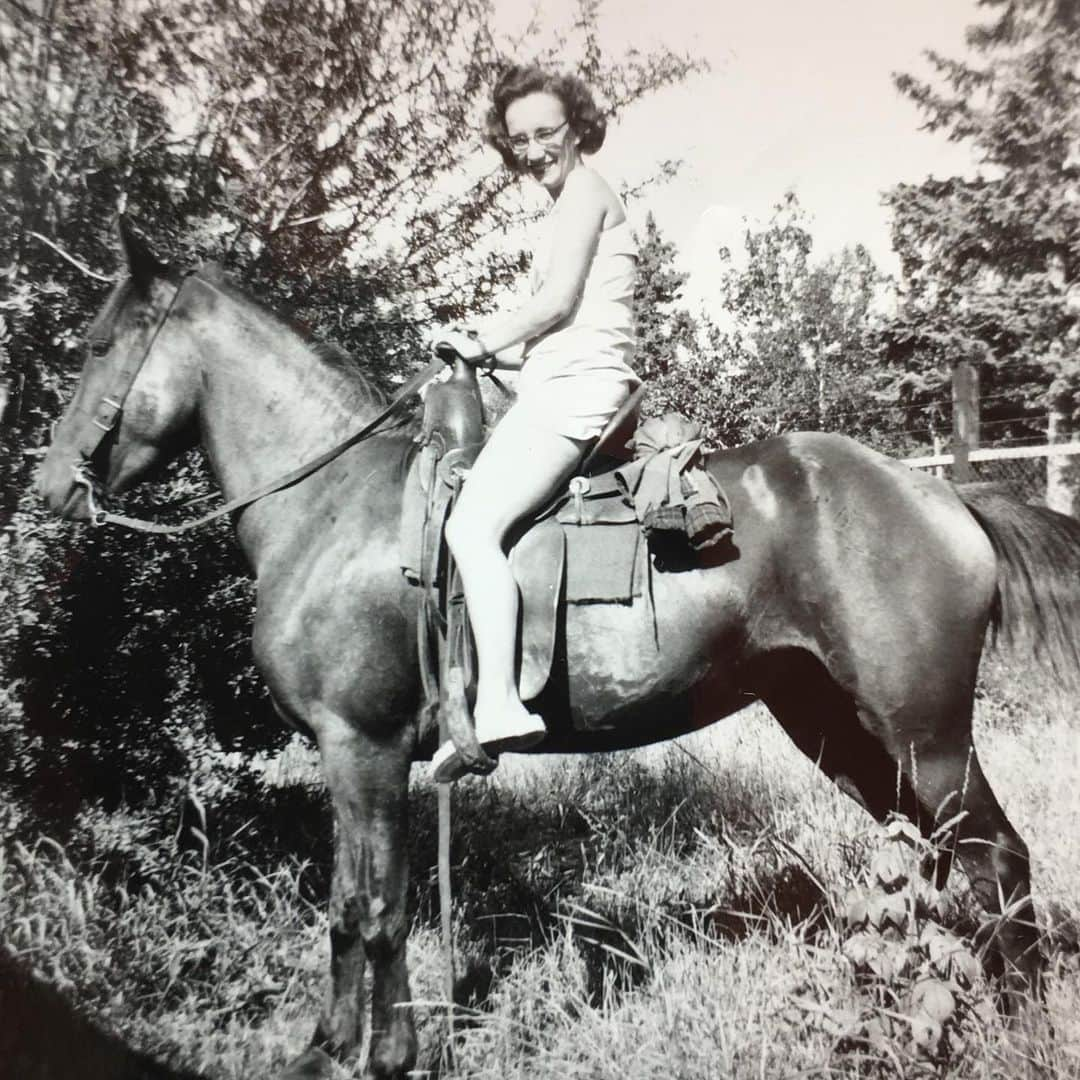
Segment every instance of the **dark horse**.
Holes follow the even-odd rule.
[[[672,738],[762,699],[799,747],[880,819],[899,807],[927,829],[952,819],[960,859],[985,908],[1001,913],[986,946],[1011,1009],[1038,992],[1040,965],[1025,845],[1003,813],[974,752],[971,721],[977,669],[989,624],[1029,626],[1076,666],[1071,634],[1080,559],[1080,524],[1005,500],[980,501],[839,436],[799,433],[712,455],[707,463],[731,497],[738,555],[723,564],[654,571],[652,597],[632,604],[577,606],[565,613],[565,650],[543,699],[550,735],[538,751],[594,753]],[[329,1075],[329,1059],[357,1054],[364,1034],[362,979],[366,963],[373,965],[369,1077],[400,1077],[412,1066],[417,1050],[405,957],[407,788],[411,765],[434,750],[420,729],[421,680],[415,636],[418,596],[399,570],[398,532],[410,435],[399,430],[367,438],[301,482],[256,502],[236,516],[237,535],[257,578],[254,653],[279,711],[317,740],[336,816],[336,852],[331,901],[332,988],[311,1049],[287,1075]],[[380,406],[362,375],[316,349],[212,270],[174,276],[129,235],[125,241],[129,275],[113,291],[90,329],[82,379],[40,470],[39,489],[53,511],[76,521],[88,517],[87,492],[73,474],[89,458],[101,497],[129,488],[157,465],[199,440],[227,498],[236,497],[331,446]]]

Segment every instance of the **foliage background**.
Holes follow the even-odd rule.
[[[104,298],[115,263],[115,219],[122,211],[142,226],[158,250],[179,265],[221,260],[238,281],[313,336],[338,343],[378,383],[390,387],[421,359],[428,326],[485,308],[526,266],[514,229],[530,209],[492,155],[478,154],[482,113],[491,79],[512,53],[528,55],[530,42],[497,42],[487,0],[457,3],[315,0],[189,0],[181,4],[152,0],[48,0],[27,4],[5,2],[0,30],[0,270],[0,371],[13,391],[0,437],[0,512],[5,526],[0,588],[10,601],[0,614],[0,659],[8,682],[0,725],[0,775],[51,815],[71,810],[85,797],[138,803],[192,776],[237,745],[271,747],[283,737],[247,658],[253,592],[225,529],[201,530],[180,543],[90,533],[46,522],[30,489],[34,455],[78,378],[80,331]],[[583,2],[577,20],[548,51],[573,56],[612,114],[695,69],[696,61],[661,50],[608,58],[596,39],[596,6]],[[136,505],[202,491],[209,482],[198,459],[179,463],[160,486],[135,495]]]

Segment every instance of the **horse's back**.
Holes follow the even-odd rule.
[[[853,566],[865,563],[916,565],[927,559],[943,567],[966,568],[986,582],[993,567],[993,552],[984,534],[949,483],[908,467],[843,435],[800,431],[710,455],[708,466],[731,498],[740,546],[764,544],[790,567],[800,567],[807,560],[853,560]]]

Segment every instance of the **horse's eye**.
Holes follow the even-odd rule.
[[[102,357],[108,354],[111,347],[111,342],[103,339],[96,339],[89,342],[89,347],[91,355],[95,357]]]

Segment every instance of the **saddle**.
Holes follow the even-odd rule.
[[[594,448],[586,462],[605,460],[606,466],[572,478],[566,488],[510,538],[509,562],[520,592],[518,687],[523,702],[539,697],[550,679],[561,607],[565,604],[628,604],[651,591],[650,535],[676,532],[698,550],[731,537],[730,506],[713,478],[700,467],[700,441],[684,437],[695,432],[671,416],[646,422],[632,441],[645,455],[631,462],[626,448],[635,417],[604,432],[597,445],[620,457],[599,458]],[[420,745],[426,750],[450,736],[464,760],[479,772],[495,767],[476,741],[467,702],[475,685],[476,665],[462,589],[442,534],[467,472],[483,445],[483,409],[474,369],[458,359],[447,381],[429,385],[416,453],[404,485],[400,541],[402,570],[408,580],[422,590],[417,629],[425,701],[421,711]]]

